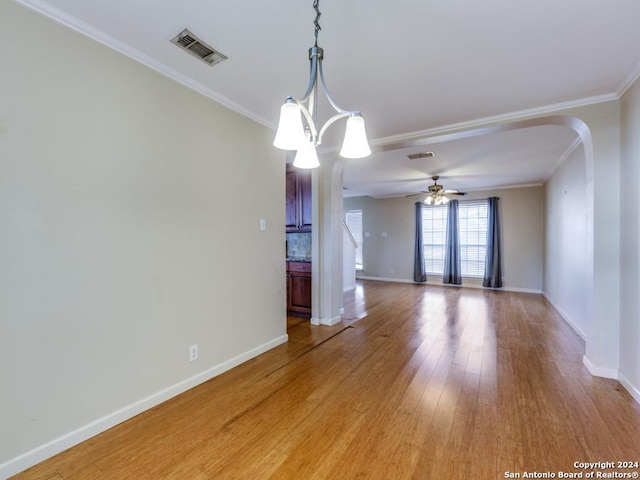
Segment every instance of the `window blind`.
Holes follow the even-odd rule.
[[[461,263],[461,272],[464,277],[483,277],[486,252],[486,241],[488,206],[486,200],[460,201],[458,208]],[[447,218],[447,209],[446,205],[423,207],[423,242],[425,262],[425,269],[428,274],[435,275],[443,275]]]

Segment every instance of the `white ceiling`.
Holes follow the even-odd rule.
[[[325,78],[333,96],[343,108],[362,110],[374,151],[371,158],[347,161],[344,176],[346,195],[396,196],[425,190],[429,176],[439,174],[446,189],[470,190],[542,183],[575,144],[576,135],[562,126],[540,126],[427,144],[419,139],[452,125],[479,126],[484,119],[505,116],[513,112],[540,111],[550,106],[580,104],[618,98],[640,72],[640,2],[636,0],[486,0],[482,2],[463,2],[452,0],[321,0],[319,45],[324,48]],[[314,13],[311,0],[246,1],[198,0],[111,0],[107,2],[67,0],[17,0],[174,78],[269,127],[276,125],[280,106],[286,95],[301,96],[308,82],[308,48],[312,46]],[[168,42],[185,27],[230,58],[211,68]],[[331,150],[341,139],[342,125],[334,124],[323,145]],[[435,158],[411,161],[405,155],[426,150],[436,152]]]

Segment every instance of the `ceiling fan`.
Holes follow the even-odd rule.
[[[434,182],[434,185],[429,185],[427,191],[423,191],[419,194],[407,195],[410,196],[416,196],[420,195],[427,194],[424,203],[428,205],[443,205],[449,202],[449,198],[445,194],[449,195],[453,195],[466,196],[468,192],[461,192],[457,190],[445,190],[442,185],[438,184],[437,182],[440,177],[438,176],[431,177]]]

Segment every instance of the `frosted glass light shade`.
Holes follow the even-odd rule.
[[[303,143],[303,144],[298,150],[294,159],[293,166],[298,168],[309,169],[316,168],[320,165],[316,150],[314,144],[311,140],[308,134],[307,137]]]
[[[449,198],[444,195],[442,195],[442,204],[447,204],[449,202]]]
[[[280,117],[273,145],[278,148],[285,150],[298,150],[304,142],[305,139],[300,108],[296,103],[289,99],[281,107]]]
[[[427,205],[431,205],[433,202],[433,198],[430,194],[429,197],[428,195],[424,201],[424,203]]]
[[[345,158],[362,158],[372,154],[366,136],[365,125],[363,117],[359,115],[352,115],[347,119],[345,135],[340,155]]]

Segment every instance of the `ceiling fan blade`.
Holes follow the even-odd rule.
[[[420,193],[410,194],[405,195],[405,197],[413,197],[427,195],[439,195],[443,194],[450,195],[466,196],[468,192],[463,192],[456,190],[445,190],[442,185],[436,183],[440,177],[433,176],[432,179],[435,183],[432,185],[428,185],[428,190],[421,191]]]
[[[405,195],[405,197],[409,197],[420,196],[430,193],[427,191],[423,191],[419,193]]]

